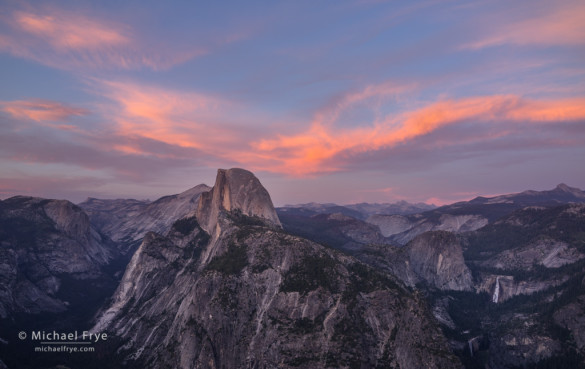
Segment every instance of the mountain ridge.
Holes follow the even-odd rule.
[[[107,330],[127,343],[120,349],[127,363],[148,368],[167,366],[179,368],[203,367],[294,368],[374,367],[429,368],[459,368],[458,360],[448,351],[445,341],[420,295],[412,294],[395,279],[381,274],[347,255],[284,232],[275,221],[276,214],[263,189],[251,188],[249,192],[258,198],[239,202],[236,189],[243,183],[253,186],[262,186],[249,171],[219,171],[214,189],[201,196],[196,216],[177,220],[166,235],[148,233],[132,259],[110,306],[100,315],[93,331]]]

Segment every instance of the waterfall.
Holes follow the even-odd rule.
[[[499,275],[496,279],[496,281],[494,293],[492,298],[492,302],[497,303],[498,303],[500,290],[499,279]]]
[[[473,338],[469,340],[468,339],[468,343],[471,357],[473,357],[473,342],[474,338]]]

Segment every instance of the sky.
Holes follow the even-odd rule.
[[[253,171],[270,193],[275,205],[315,202],[355,203],[408,201],[441,204],[504,193],[551,189],[561,182],[585,189],[585,1],[544,1],[383,1],[379,0],[267,1],[22,1],[0,0],[0,198],[27,195],[83,201],[86,197],[154,199],[205,183],[212,186],[218,168],[240,167]]]

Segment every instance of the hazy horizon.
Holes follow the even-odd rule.
[[[537,189],[533,188],[529,188],[517,191],[511,192],[488,194],[483,194],[479,193],[473,196],[452,201],[440,203],[433,203],[426,201],[410,201],[407,199],[396,199],[392,201],[355,201],[343,202],[319,201],[319,199],[293,203],[285,203],[274,198],[271,193],[270,188],[267,188],[275,207],[279,207],[303,205],[314,203],[323,204],[331,204],[343,206],[349,205],[353,205],[361,203],[382,204],[386,203],[393,204],[404,201],[411,204],[423,203],[428,205],[439,206],[446,205],[461,201],[468,201],[478,197],[493,197],[503,195],[518,193],[531,190],[538,191],[545,191],[552,190],[562,183],[560,183],[550,188]],[[133,196],[120,196],[102,197],[90,195],[82,198],[77,198],[68,196],[58,197],[48,197],[56,199],[64,199],[72,202],[78,204],[92,198],[103,200],[134,200],[154,202],[162,197],[179,194],[201,184],[212,187],[214,182],[206,183],[202,182],[194,186],[170,193],[163,194],[159,194],[152,196],[141,197]],[[13,196],[21,196],[44,197],[37,194],[29,193],[23,193],[10,196],[0,197],[0,200],[5,200]],[[584,190],[580,187],[564,183],[570,187]]]

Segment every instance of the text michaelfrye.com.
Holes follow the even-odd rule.
[[[91,345],[109,340],[107,333],[94,333],[87,331],[60,332],[54,331],[32,331],[28,332],[22,331],[18,333],[18,338],[22,341],[29,341],[39,343],[34,348],[34,352],[61,353],[70,353],[95,352],[95,348]]]

